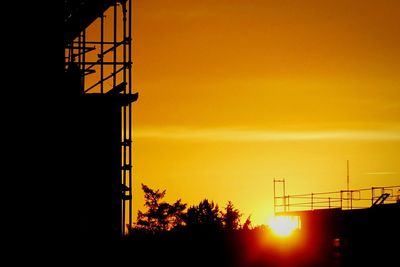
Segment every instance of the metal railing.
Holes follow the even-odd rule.
[[[277,212],[300,211],[304,210],[327,209],[335,208],[346,209],[357,209],[368,208],[377,204],[400,203],[400,186],[386,186],[384,187],[375,187],[353,190],[344,190],[329,192],[315,193],[291,195],[276,196],[274,193],[274,211]],[[384,200],[382,200],[382,195],[386,196]]]

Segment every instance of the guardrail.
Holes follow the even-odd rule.
[[[345,190],[329,192],[315,193],[291,195],[276,196],[274,191],[274,212],[282,212],[306,210],[339,208],[344,209],[355,209],[368,208],[374,205],[393,203],[400,203],[400,186],[386,186],[384,187],[375,187],[353,190]]]

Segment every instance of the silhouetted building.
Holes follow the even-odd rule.
[[[69,209],[66,214],[77,240],[97,241],[102,240],[116,240],[124,234],[126,224],[131,224],[132,168],[131,152],[132,136],[132,103],[138,99],[138,93],[132,93],[131,82],[131,1],[121,0],[64,0],[64,27],[65,73],[64,87],[65,96],[69,101],[69,109],[65,112],[68,122],[65,129],[68,133],[71,155],[65,165],[69,176],[67,182],[69,190]],[[97,33],[90,36],[96,40],[86,38],[86,29],[94,23],[98,23]],[[111,22],[106,20],[105,12],[113,12]],[[112,34],[105,33],[110,30]]]
[[[301,237],[306,249],[305,252],[316,266],[371,266],[376,264],[383,266],[397,261],[398,243],[400,239],[400,203],[396,201],[398,186],[355,190],[346,190],[338,192],[320,193],[307,195],[295,195],[285,196],[285,211],[275,213],[279,216],[300,216],[301,228]],[[372,203],[369,207],[361,208],[351,207],[358,201],[364,203]],[[304,210],[289,211],[289,208],[295,210],[297,204],[314,208],[310,210]],[[372,193],[369,198],[363,198],[366,192]],[[341,196],[337,198],[331,197],[337,193]],[[295,201],[296,197],[300,199],[300,203]],[[376,192],[383,192],[377,197]],[[351,205],[346,208],[346,201]],[[385,199],[389,199],[388,203],[384,203]],[[310,196],[312,202],[307,202]],[[280,200],[283,197],[275,197]]]

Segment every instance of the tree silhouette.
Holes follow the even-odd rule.
[[[187,204],[181,203],[181,199],[179,199],[172,205],[170,205],[169,210],[169,221],[170,225],[172,228],[181,227],[184,225],[184,220],[185,212]]]
[[[238,209],[236,209],[231,201],[228,201],[227,205],[225,208],[225,213],[222,213],[222,217],[224,228],[230,230],[236,230],[240,228],[240,219],[242,215]]]
[[[185,217],[185,221],[186,225],[190,228],[197,228],[202,227],[200,228],[215,229],[221,229],[223,225],[222,218],[218,205],[211,201],[210,203],[207,199],[202,200],[198,206],[191,206],[188,210]]]
[[[183,213],[186,208],[186,204],[181,203],[180,199],[171,205],[166,202],[160,202],[164,197],[166,193],[166,190],[161,191],[158,189],[154,190],[143,184],[142,185],[142,189],[144,192],[145,203],[144,206],[148,208],[146,212],[138,211],[137,222],[136,226],[139,229],[145,230],[152,233],[171,230],[173,228],[177,226],[182,225],[183,221]]]
[[[250,230],[252,228],[251,215],[249,215],[246,220],[244,224],[243,225],[242,229],[245,230]]]

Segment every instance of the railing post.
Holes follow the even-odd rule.
[[[353,194],[353,191],[350,191],[350,208],[352,211]]]
[[[371,187],[371,205],[373,205],[374,201],[374,187]]]
[[[285,184],[285,179],[283,179],[283,189],[284,203],[284,212],[286,212],[286,199]]]
[[[311,210],[313,210],[313,193],[311,193]]]
[[[274,201],[274,216],[276,213],[276,195],[275,184],[276,182],[274,177],[273,182],[273,187]]]
[[[343,209],[343,192],[341,189],[340,194],[340,208]]]

